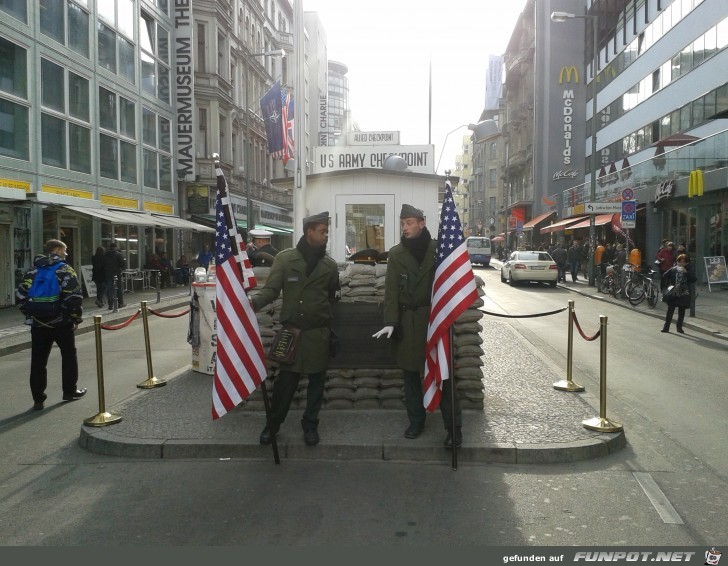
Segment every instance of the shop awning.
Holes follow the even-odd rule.
[[[601,215],[595,215],[595,226],[600,226],[608,224],[612,222],[614,214],[605,214]],[[569,226],[569,229],[588,228],[590,225],[590,219],[588,218],[574,225]]]
[[[531,230],[539,224],[552,217],[556,215],[556,211],[551,211],[540,215],[532,219],[523,225],[522,230],[526,231],[527,230]]]
[[[567,228],[571,228],[571,225],[583,220],[589,217],[581,216],[577,216],[579,217],[568,218],[544,227],[540,229],[540,233],[542,234],[561,231],[565,230]]]
[[[77,206],[65,205],[64,208],[71,210],[77,213],[95,217],[105,221],[117,224],[151,226],[155,226],[154,220],[148,219],[147,215],[137,214],[130,212],[98,208],[89,208]]]
[[[271,231],[275,234],[292,234],[294,229],[290,228],[280,227],[276,227],[265,225],[257,225],[258,228],[260,228]]]
[[[197,223],[175,216],[151,214],[151,218],[160,225],[158,226],[167,227],[204,232],[215,232],[215,229],[205,225]]]

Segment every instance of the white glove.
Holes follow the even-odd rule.
[[[374,338],[379,338],[386,335],[386,338],[390,338],[394,330],[394,326],[386,326],[376,333],[371,336]]]

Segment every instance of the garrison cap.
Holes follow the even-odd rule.
[[[422,210],[418,209],[411,205],[407,204],[403,204],[400,215],[400,219],[413,218],[417,218],[424,219],[424,214]]]
[[[310,224],[329,224],[329,211],[325,211],[303,218],[303,225],[304,229]]]
[[[249,235],[255,238],[270,238],[273,236],[273,232],[269,231],[270,230],[260,229],[256,228],[249,231]]]

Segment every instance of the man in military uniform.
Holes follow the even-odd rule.
[[[304,218],[303,235],[294,247],[281,251],[276,257],[265,285],[251,300],[255,312],[274,301],[282,292],[281,325],[297,327],[301,332],[294,360],[290,363],[280,363],[280,370],[274,385],[268,422],[260,435],[260,444],[268,445],[285,419],[302,375],[308,375],[307,404],[301,421],[306,444],[313,447],[319,443],[318,416],[323,400],[325,379],[330,357],[329,346],[334,304],[340,299],[339,273],[336,262],[326,254],[329,226],[329,215],[327,211]]]
[[[254,267],[261,266],[270,267],[275,257],[279,252],[271,243],[271,239],[273,235],[271,231],[257,228],[250,230],[249,234],[253,239],[248,245],[246,250],[252,266]]]
[[[409,439],[415,439],[423,433],[426,415],[423,400],[423,379],[430,303],[435,271],[435,256],[436,244],[426,227],[423,211],[404,203],[400,214],[401,242],[389,249],[385,287],[384,312],[384,328],[372,336],[378,338],[384,336],[392,338],[397,365],[403,370],[405,401],[409,424],[403,436]],[[444,380],[440,408],[447,434],[445,446],[451,449],[454,441],[457,448],[462,442],[460,406],[456,395],[455,414],[456,431],[452,432],[451,391],[452,380]]]

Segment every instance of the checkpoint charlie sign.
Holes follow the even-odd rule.
[[[385,159],[391,155],[400,155],[407,164],[409,171],[419,173],[434,174],[434,145],[426,145],[405,146],[399,145],[371,145],[369,146],[341,146],[313,147],[313,173],[321,173],[344,170],[367,168],[381,169]]]

